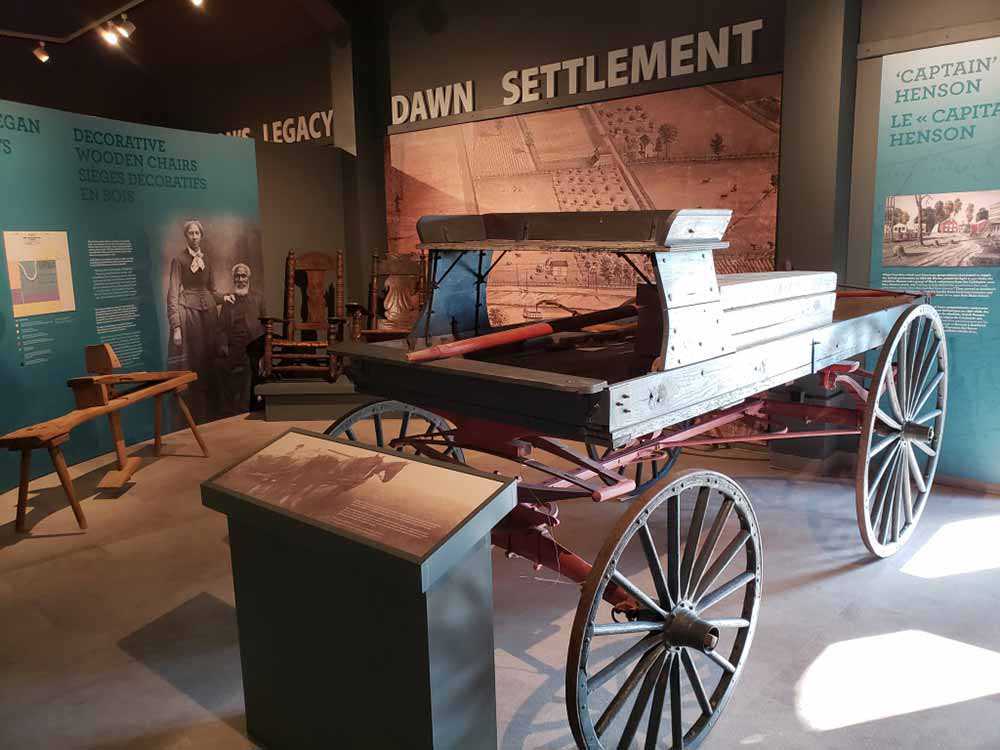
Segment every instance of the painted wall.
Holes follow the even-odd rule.
[[[245,353],[227,345],[239,338],[225,307],[235,311],[234,265],[249,265],[252,289],[263,290],[254,148],[250,141],[133,124],[0,101],[0,191],[5,196],[0,206],[4,267],[0,277],[0,381],[5,385],[0,434],[61,415],[75,406],[66,380],[85,374],[83,352],[86,344],[111,344],[127,370],[192,369],[200,376],[188,393],[192,412],[203,421],[245,409],[236,391],[235,368],[246,363]],[[66,452],[71,461],[82,460],[111,449],[106,425],[94,423],[74,434]],[[128,442],[149,439],[152,427],[151,405],[147,403],[122,415]],[[0,487],[16,485],[16,460],[7,454],[0,457]],[[187,236],[189,220],[197,220],[198,242]],[[188,247],[201,250],[198,266]]]

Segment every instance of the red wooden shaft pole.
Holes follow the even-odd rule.
[[[616,308],[526,325],[457,341],[450,342],[407,353],[407,360],[413,362],[430,361],[483,350],[551,334],[560,331],[578,330],[589,326],[635,316],[639,308],[631,303]]]

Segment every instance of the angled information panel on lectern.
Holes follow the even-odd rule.
[[[494,527],[516,504],[514,480],[473,470],[465,466],[402,455],[392,450],[359,445],[294,428],[246,459],[210,480],[204,487],[206,505],[228,513],[232,501],[244,501],[271,510],[409,562],[419,567],[421,591],[425,591]]]

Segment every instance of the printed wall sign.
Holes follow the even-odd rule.
[[[1000,303],[996,292],[1000,264],[1000,37],[887,56],[883,59],[871,273],[872,284],[883,288],[933,292],[933,303],[943,319],[949,347],[949,391],[945,441],[938,471],[943,475],[965,478],[989,485],[1000,485],[1000,466],[995,459],[1000,448],[1000,391],[996,387],[996,364],[1000,348]]]
[[[61,415],[75,407],[67,380],[84,374],[84,346],[110,343],[126,370],[193,369],[198,375],[187,400],[201,422],[245,410],[249,400],[249,370],[245,346],[259,328],[263,282],[254,145],[248,141],[107,120],[0,101],[0,122],[13,123],[4,130],[10,153],[0,150],[0,226],[5,261],[0,276],[0,380],[4,385],[4,408],[0,410],[0,434]],[[67,459],[77,462],[112,449],[107,426],[93,421],[75,430],[66,448]],[[149,401],[121,414],[127,442],[135,443],[152,437],[152,405]],[[17,484],[16,455],[0,455],[0,489]]]

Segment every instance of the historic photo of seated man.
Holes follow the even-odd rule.
[[[220,355],[223,362],[221,373],[221,383],[224,409],[230,414],[237,414],[247,409],[250,403],[252,375],[250,361],[247,355],[247,347],[265,333],[260,318],[266,315],[263,296],[252,284],[252,271],[249,265],[241,262],[232,267],[233,300],[222,305],[219,319],[220,343]]]
[[[167,366],[171,369],[193,370],[199,379],[191,385],[188,400],[196,421],[203,422],[246,410],[249,399],[242,382],[236,383],[236,377],[250,376],[246,345],[262,334],[256,317],[263,314],[263,296],[259,288],[251,292],[251,279],[261,267],[259,232],[256,226],[238,217],[227,216],[207,219],[192,217],[173,222],[163,228],[162,246],[166,272],[165,287],[167,330]]]

